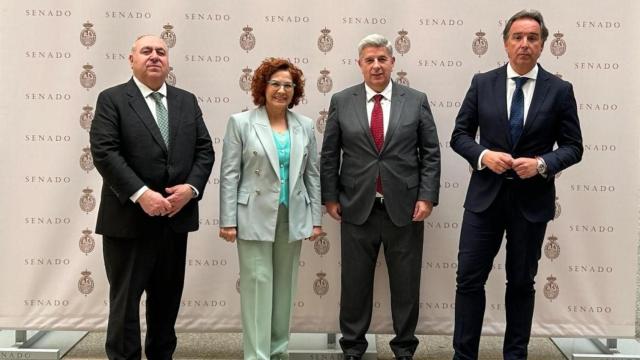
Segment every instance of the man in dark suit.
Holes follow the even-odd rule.
[[[506,231],[506,330],[503,350],[504,360],[526,359],[534,306],[534,282],[547,222],[553,218],[555,197],[554,176],[560,171],[580,161],[583,150],[581,133],[572,85],[545,71],[537,62],[549,33],[539,12],[523,10],[510,18],[503,32],[504,45],[509,60],[508,64],[492,71],[474,76],[458,115],[451,139],[451,147],[471,164],[473,171],[467,193],[459,246],[455,310],[454,359],[477,359],[485,305],[484,286]],[[480,133],[479,143],[475,141],[478,129]]]
[[[440,152],[436,129],[426,95],[391,81],[391,74],[395,60],[392,54],[392,46],[384,37],[374,34],[366,37],[359,43],[359,66],[364,78],[364,82],[332,95],[321,154],[321,177],[322,199],[330,216],[341,222],[341,282],[340,325],[343,336],[340,343],[346,358],[359,359],[367,349],[366,333],[371,321],[374,273],[379,249],[383,246],[389,275],[392,315],[396,336],[390,344],[396,358],[411,359],[419,342],[414,334],[419,312],[419,295],[423,241],[424,220],[438,203],[440,172]]]
[[[103,91],[98,97],[95,116],[90,133],[91,149],[95,165],[104,179],[95,233],[103,234],[103,248],[106,271],[110,286],[109,300],[110,306],[106,346],[108,359],[141,359],[139,308],[142,292],[146,292],[146,317],[147,329],[145,352],[148,359],[171,359],[176,346],[174,326],[179,309],[184,280],[187,233],[199,229],[198,202],[202,197],[214,160],[212,143],[195,96],[186,91],[164,84],[169,71],[168,50],[163,40],[155,36],[145,35],[135,41],[129,58],[133,74],[131,81]]]

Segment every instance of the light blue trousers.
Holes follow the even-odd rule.
[[[289,242],[288,219],[288,209],[281,204],[278,211],[275,242],[263,241],[237,240],[240,269],[240,288],[243,331],[243,339],[244,359],[288,359],[289,331],[292,313],[293,302],[297,285],[298,267],[302,241]]]

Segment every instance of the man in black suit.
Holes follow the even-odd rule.
[[[330,216],[341,222],[341,282],[340,324],[342,336],[340,343],[346,358],[361,358],[368,345],[365,337],[372,316],[373,281],[379,248],[383,246],[389,275],[392,315],[396,336],[390,344],[396,358],[411,359],[419,341],[414,335],[419,311],[420,283],[424,222],[438,201],[440,173],[440,154],[437,133],[426,94],[390,81],[394,60],[392,46],[385,37],[375,34],[364,38],[358,46],[359,56],[358,63],[365,82],[346,89],[332,96],[321,154],[321,177],[322,199]]]
[[[475,75],[457,117],[451,140],[451,147],[471,164],[473,171],[467,193],[459,246],[453,346],[455,351],[454,359],[465,360],[477,359],[485,305],[484,286],[506,231],[506,329],[503,351],[505,360],[526,359],[535,299],[534,282],[547,222],[553,218],[555,197],[554,176],[560,171],[580,161],[583,153],[582,140],[575,99],[571,84],[545,71],[537,62],[549,33],[539,12],[523,10],[515,14],[507,23],[503,32],[504,45],[509,60],[508,64],[486,73]],[[475,139],[478,129],[480,133],[479,144]]]
[[[174,325],[178,313],[184,281],[187,233],[199,229],[198,202],[202,196],[214,162],[212,143],[195,96],[189,92],[164,84],[169,71],[168,50],[163,40],[155,36],[145,35],[135,40],[129,59],[134,75],[128,82],[103,91],[98,97],[95,116],[90,133],[91,149],[95,165],[104,180],[95,233],[103,234],[103,248],[106,271],[110,286],[109,300],[110,306],[106,346],[108,359],[141,359],[139,308],[142,292],[146,292],[146,314],[147,332],[144,352],[149,359],[171,359],[176,346]]]

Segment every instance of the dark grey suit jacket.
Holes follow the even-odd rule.
[[[382,150],[378,154],[370,129],[366,108],[366,96],[364,82],[332,95],[321,154],[321,183],[323,203],[329,201],[337,201],[341,204],[343,221],[358,225],[365,222],[372,208],[376,192],[375,185],[377,175],[381,177],[387,212],[395,225],[404,226],[411,223],[416,200],[428,200],[437,205],[440,185],[440,153],[437,133],[426,94],[393,82],[389,123]]]
[[[117,237],[137,237],[143,232],[147,217],[139,204],[135,204],[128,198],[144,185],[166,196],[164,189],[179,184],[189,184],[197,188],[201,199],[214,162],[212,143],[195,96],[189,92],[167,85],[167,101],[169,114],[170,146],[168,150],[144,98],[132,78],[126,83],[105,90],[98,96],[95,115],[90,132],[91,150],[95,166],[104,179],[95,233]],[[199,223],[197,199],[193,199],[168,221],[175,232],[197,231]]]

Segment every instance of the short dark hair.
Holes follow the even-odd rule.
[[[521,10],[512,16],[507,22],[503,31],[503,41],[507,41],[509,34],[510,29],[513,23],[517,20],[521,19],[526,18],[534,20],[539,23],[541,30],[541,35],[543,44],[548,39],[549,32],[544,22],[542,14],[536,10]]]
[[[255,71],[252,81],[251,90],[254,104],[258,106],[262,106],[266,104],[266,97],[265,95],[267,84],[273,74],[279,71],[288,71],[291,75],[294,86],[292,99],[288,107],[289,108],[299,104],[301,98],[304,97],[304,86],[305,82],[303,72],[296,66],[286,59],[270,57],[264,60],[261,64]]]

